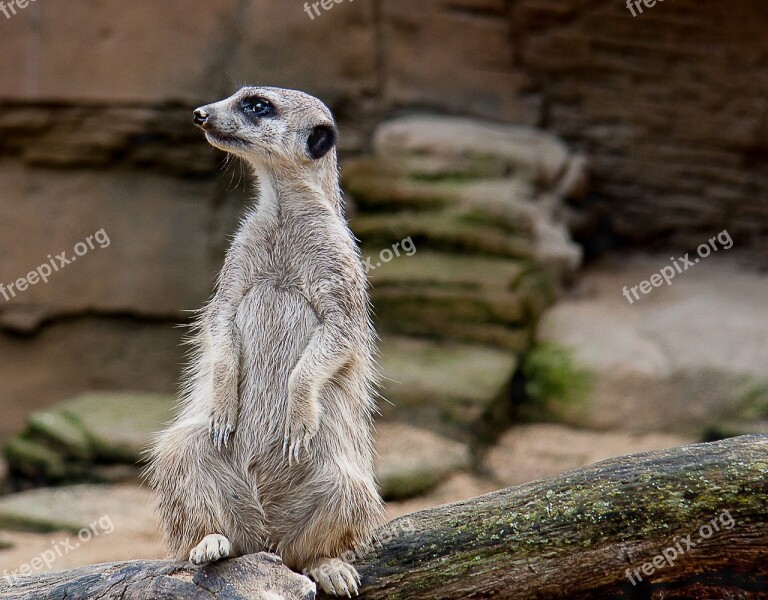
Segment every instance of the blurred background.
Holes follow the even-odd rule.
[[[228,96],[244,83],[301,88],[322,98],[338,117],[346,209],[367,261],[385,378],[377,434],[379,476],[392,516],[550,475],[616,455],[765,430],[768,417],[768,205],[768,38],[768,5],[755,1],[676,0],[629,8],[622,0],[332,0],[322,2],[235,0],[145,2],[18,0],[0,11],[0,378],[0,443],[6,448],[0,468],[0,571],[17,569],[62,537],[108,514],[115,528],[55,562],[52,569],[112,559],[163,555],[136,464],[149,435],[167,420],[183,363],[182,326],[209,296],[226,247],[250,196],[247,172],[207,145],[190,120],[194,107]]]

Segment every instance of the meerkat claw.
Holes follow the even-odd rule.
[[[300,461],[302,456],[302,452],[307,456],[311,455],[311,448],[310,446],[311,436],[305,432],[298,436],[294,437],[287,433],[284,438],[283,451],[288,459],[289,465],[298,464]]]
[[[234,428],[231,424],[224,424],[212,418],[209,425],[209,434],[214,446],[219,450],[221,450],[228,447]]]
[[[301,453],[301,445],[300,441],[294,440],[291,444],[288,453],[289,465],[296,464],[300,463]]]

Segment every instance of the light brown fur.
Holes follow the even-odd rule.
[[[335,143],[335,125],[329,110],[317,99],[298,91],[271,88],[244,88],[230,98],[198,109],[195,117],[211,144],[239,157],[252,167],[258,181],[258,202],[244,220],[228,252],[215,294],[199,316],[177,419],[156,440],[150,454],[149,479],[158,497],[158,512],[167,544],[176,558],[200,563],[265,550],[275,550],[290,568],[310,573],[327,592],[348,595],[357,591],[358,575],[350,564],[333,559],[366,542],[382,520],[383,510],[373,474],[372,417],[374,410],[375,336],[370,320],[366,281],[358,250],[342,214]]]

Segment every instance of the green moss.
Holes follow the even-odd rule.
[[[584,404],[592,387],[593,375],[576,361],[574,350],[556,342],[545,342],[535,345],[527,356],[523,365],[523,373],[526,383],[526,392],[531,401],[535,416],[544,416],[556,413],[562,407],[578,407]]]
[[[87,434],[77,422],[58,412],[35,412],[28,420],[28,430],[32,436],[39,437],[49,442],[52,446],[68,455],[81,459],[92,459],[92,452]]]
[[[674,540],[676,536],[692,533],[727,510],[739,526],[762,519],[765,509],[764,479],[766,464],[755,451],[732,452],[728,445],[710,447],[690,462],[669,463],[667,457],[635,457],[628,470],[615,467],[586,473],[574,472],[540,484],[532,484],[535,489],[501,491],[458,508],[438,528],[421,525],[420,535],[423,545],[404,546],[410,550],[408,561],[425,564],[438,557],[424,548],[451,548],[450,561],[440,561],[440,580],[458,579],[479,560],[504,564],[511,556],[518,561],[547,552],[554,556],[561,551],[572,552],[574,546],[586,549],[603,546],[607,540],[632,544],[644,539]],[[404,558],[399,554],[387,558],[390,565],[402,564]],[[500,546],[508,548],[508,554],[499,551]],[[420,575],[419,586],[427,584]],[[595,480],[600,480],[599,488],[595,488]],[[435,525],[427,516],[425,522]]]
[[[768,381],[750,381],[746,385],[740,396],[737,406],[739,407],[739,418],[746,420],[763,420],[768,419]]]
[[[60,453],[53,449],[44,441],[30,439],[20,436],[11,440],[4,448],[4,454],[10,466],[15,470],[31,476],[41,475],[53,480],[59,480],[65,477],[67,473],[67,468],[63,457]]]
[[[409,179],[416,182],[425,182],[434,183],[442,185],[458,185],[477,180],[477,176],[471,173],[451,173],[447,174],[443,173],[418,173],[410,175]]]

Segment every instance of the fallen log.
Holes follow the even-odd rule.
[[[768,598],[768,436],[746,436],[739,438],[617,458],[547,479],[401,517],[380,530],[378,543],[371,548],[357,550],[356,562],[363,578],[361,599],[447,600],[465,598],[529,599],[534,598]],[[89,567],[17,580],[11,586],[0,583],[0,599],[161,598],[212,598],[232,600],[259,598],[312,598],[311,584],[299,575],[292,575],[273,558],[261,553],[197,570],[182,563],[138,561]],[[263,586],[283,580],[268,590]]]
[[[364,579],[363,599],[449,599],[490,597],[508,599],[553,598],[739,598],[768,597],[768,436],[746,436],[708,444],[700,444],[613,459],[545,480],[518,486],[466,501],[423,511],[390,523],[389,528],[403,532],[357,562]]]

